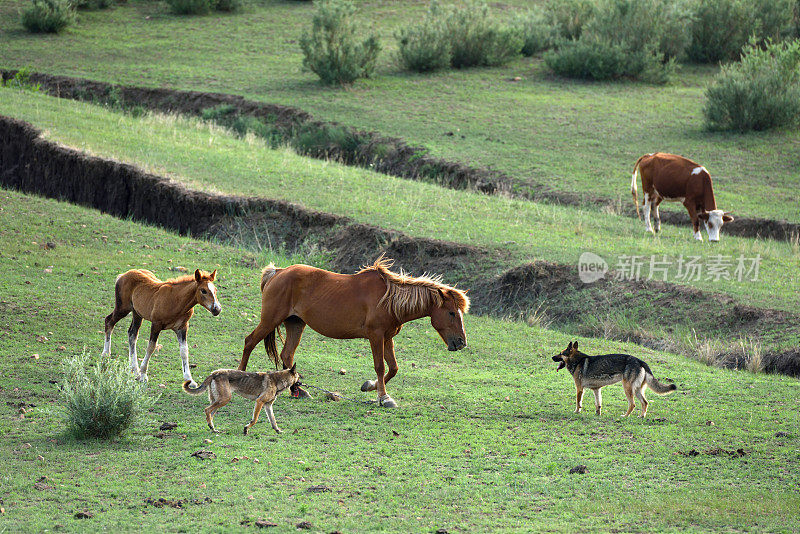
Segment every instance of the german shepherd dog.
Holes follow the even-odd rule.
[[[232,397],[232,391],[248,399],[256,401],[252,419],[244,428],[243,434],[247,435],[249,430],[258,420],[262,408],[266,406],[268,417],[273,429],[278,433],[283,433],[277,425],[273,412],[272,405],[280,392],[298,383],[301,378],[300,374],[296,372],[296,365],[292,365],[291,369],[269,372],[250,372],[228,369],[220,369],[211,373],[199,387],[191,388],[188,380],[183,383],[183,390],[192,395],[197,395],[208,389],[210,405],[204,409],[208,425],[212,432],[219,433],[214,426],[213,418],[217,410],[229,403]]]
[[[641,417],[646,417],[648,403],[644,395],[647,386],[659,395],[668,394],[677,389],[675,384],[664,384],[655,379],[648,365],[640,359],[624,354],[613,354],[590,356],[579,351],[577,341],[568,344],[567,348],[551,359],[559,364],[556,371],[566,367],[573,377],[576,388],[576,413],[581,412],[584,388],[592,389],[595,397],[596,414],[600,416],[602,400],[601,387],[622,381],[629,406],[623,417],[627,417],[635,408],[634,396],[641,401]]]

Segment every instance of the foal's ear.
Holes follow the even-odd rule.
[[[214,281],[216,277],[217,270],[215,269],[210,275],[209,277],[211,281]]]
[[[196,282],[200,283],[202,279],[202,275],[199,269],[196,269],[194,275]]]

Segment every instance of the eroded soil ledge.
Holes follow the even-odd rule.
[[[496,171],[473,167],[429,156],[423,148],[410,146],[402,140],[314,119],[309,113],[293,107],[257,102],[235,95],[128,86],[42,73],[30,73],[30,82],[41,85],[41,89],[54,96],[131,108],[137,106],[150,110],[199,116],[210,110],[226,109],[225,120],[230,121],[240,117],[254,117],[273,135],[278,136],[287,143],[303,135],[308,143],[292,143],[297,151],[309,157],[337,160],[349,165],[368,167],[385,174],[410,179],[430,181],[452,189],[472,189],[488,194],[500,193],[527,200],[543,200],[571,206],[608,206],[618,210],[614,200],[593,195],[556,191],[542,184],[535,184]],[[725,226],[725,233],[745,237],[758,237],[784,240],[800,235],[800,224],[770,219],[737,217],[735,221]],[[687,226],[690,222],[686,213],[662,211],[661,218],[663,223]],[[17,70],[0,70],[4,83],[16,75]],[[633,205],[621,209],[626,216],[636,217]]]
[[[713,332],[717,338],[748,336],[759,340],[763,332],[796,335],[800,328],[800,317],[791,313],[737,304],[732,298],[668,283],[603,280],[586,286],[579,279],[576,266],[539,261],[509,269],[504,252],[444,241],[412,237],[401,232],[360,224],[346,217],[316,211],[283,201],[196,192],[168,179],[113,160],[91,156],[42,138],[40,131],[24,121],[0,116],[0,186],[84,205],[120,217],[128,217],[186,234],[224,237],[243,225],[256,234],[269,237],[270,242],[292,251],[313,244],[330,255],[333,268],[349,273],[383,253],[397,260],[397,266],[416,273],[424,271],[444,274],[447,281],[470,289],[476,314],[523,317],[542,303],[552,323],[586,335],[604,335],[598,326],[604,317],[619,318],[639,325],[634,331],[620,332],[615,337],[662,349],[679,349],[662,331],[652,335],[655,325],[693,326],[697,332]],[[773,352],[766,348],[764,356],[766,370],[800,376],[800,349]],[[745,364],[732,352],[723,356],[726,365],[739,366]],[[639,299],[649,299],[654,306],[636,306]],[[532,357],[540,356],[532,346]]]

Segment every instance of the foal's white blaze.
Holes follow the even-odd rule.
[[[208,287],[214,299],[214,301],[210,309],[213,315],[218,315],[221,310],[221,305],[218,300],[217,295],[216,287],[213,283],[209,282]]]
[[[724,211],[719,209],[708,212],[708,220],[705,224],[708,235],[709,241],[718,242],[720,238],[720,232],[721,228],[724,223],[723,219]]]

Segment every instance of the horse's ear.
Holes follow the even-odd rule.
[[[209,277],[211,281],[214,281],[216,279],[216,275],[217,271],[216,268],[210,275]]]
[[[200,283],[202,279],[202,275],[199,269],[196,269],[194,275],[196,282]]]

